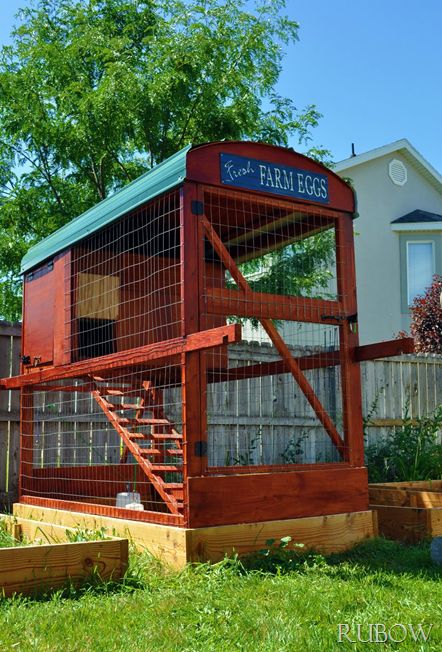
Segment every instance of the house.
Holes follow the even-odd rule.
[[[442,177],[405,138],[392,143],[352,157],[339,162],[334,169],[341,177],[350,179],[356,191],[359,217],[355,223],[355,247],[360,335],[361,344],[390,339],[402,330],[408,330],[410,325],[409,307],[416,295],[422,294],[431,282],[433,274],[442,274]]]

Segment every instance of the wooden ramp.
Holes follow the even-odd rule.
[[[117,389],[107,386],[103,378],[92,375],[93,388],[91,394],[124,443],[124,448],[120,463],[125,463],[131,454],[171,513],[177,515],[182,514],[184,489],[182,478],[182,463],[183,457],[182,438],[165,414],[162,401],[162,392],[153,385],[151,381],[145,379],[137,393],[131,392],[131,403],[116,400],[124,398],[125,390],[121,388]],[[178,481],[166,481],[165,474],[178,474]],[[169,462],[170,457],[174,462]]]

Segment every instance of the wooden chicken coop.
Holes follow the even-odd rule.
[[[373,533],[364,463],[359,360],[398,352],[399,343],[359,348],[353,242],[354,195],[350,187],[331,170],[289,149],[248,142],[218,142],[184,149],[31,248],[23,260],[24,304],[21,376],[2,380],[3,389],[21,389],[21,458],[18,514],[26,506],[39,507],[42,521],[57,510],[191,529],[284,521],[340,515],[362,514],[358,538]]]

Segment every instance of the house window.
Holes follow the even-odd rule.
[[[407,241],[407,297],[408,305],[412,305],[414,298],[418,295],[423,295],[425,291],[431,284],[435,270],[434,242],[430,241]]]

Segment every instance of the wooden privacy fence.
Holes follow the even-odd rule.
[[[209,435],[209,464],[216,465],[226,461],[217,457],[230,447],[238,426],[251,433],[250,460],[252,464],[255,452],[253,438],[259,424],[266,423],[260,435],[264,439],[273,438],[274,448],[279,448],[283,455],[296,434],[312,427],[312,420],[301,406],[296,419],[287,417],[287,402],[299,400],[288,395],[280,376],[266,376],[249,380],[254,384],[254,392],[241,394],[240,389],[232,390],[232,384],[220,382],[209,386],[208,394],[209,432],[216,443],[210,450],[211,439]],[[392,427],[400,426],[405,415],[413,418],[426,415],[442,403],[442,356],[420,354],[370,361],[361,363],[363,398],[363,408],[369,444],[386,435]],[[75,415],[75,427],[84,445],[80,446],[81,459],[64,459],[71,452],[63,450],[63,434],[60,429],[45,435],[48,442],[47,451],[41,453],[41,464],[51,466],[58,463],[85,464],[96,462],[97,448],[96,436],[88,435],[102,429],[104,463],[117,463],[120,451],[118,438],[106,431],[105,424],[92,423],[98,419],[93,414],[94,406],[91,400],[90,416]],[[19,393],[2,391],[0,395],[0,500],[5,507],[16,499],[18,482],[19,435]],[[338,425],[341,418],[339,367],[312,370],[309,382]],[[0,377],[17,374],[19,370],[20,340],[21,325],[0,322]],[[248,357],[247,343],[242,343],[229,350],[230,366],[236,366]],[[259,357],[264,363],[279,357],[271,345],[262,343]],[[34,464],[40,465],[40,459],[34,459]],[[313,459],[314,451],[313,447],[309,454]],[[257,343],[253,342],[255,356]],[[46,458],[47,453],[55,459]],[[46,405],[44,412],[52,406]]]
[[[425,416],[429,414],[442,403],[442,355],[436,354],[421,354],[417,355],[407,355],[365,362],[361,364],[361,368],[363,395],[363,413],[366,420],[365,430],[368,436],[368,443],[372,443],[381,437],[387,436],[389,431],[392,427],[401,426],[405,417],[414,418]]]
[[[16,499],[18,484],[19,440],[19,393],[15,391],[0,391],[0,506],[7,507]],[[0,378],[19,374],[21,344],[21,325],[0,321]]]

